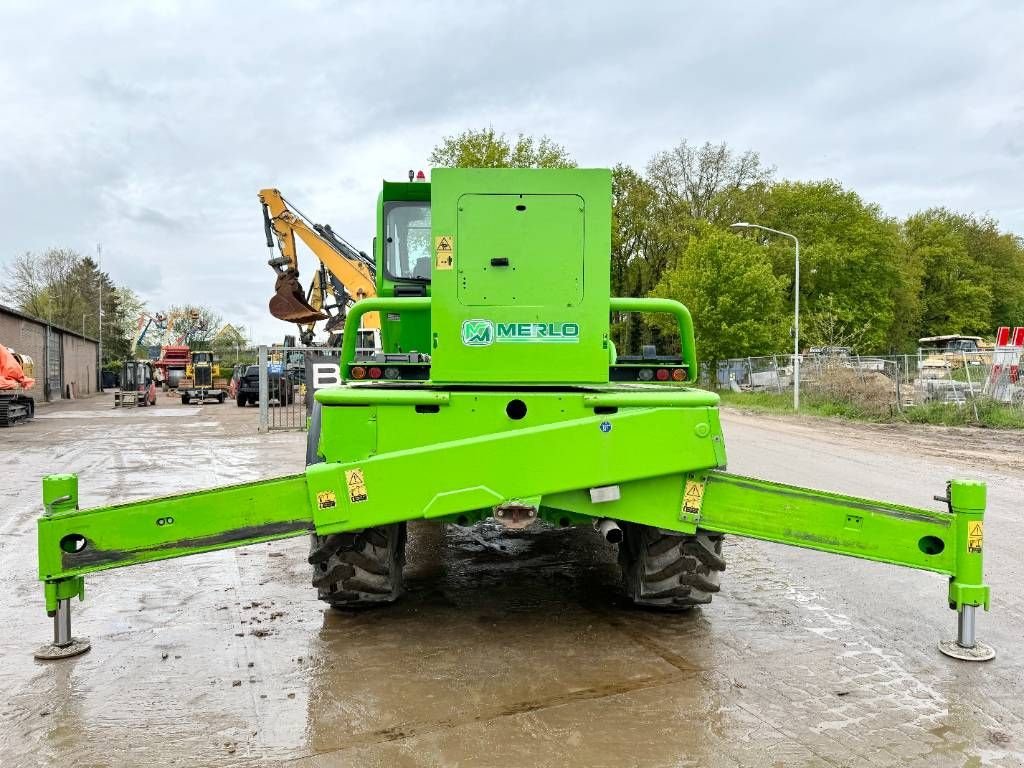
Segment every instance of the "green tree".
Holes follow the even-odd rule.
[[[683,139],[675,148],[656,154],[650,161],[643,176],[629,166],[619,165],[613,169],[613,204],[612,285],[617,295],[646,296],[667,272],[678,268],[692,238],[701,236],[708,223],[727,225],[755,207],[774,171],[763,166],[755,152],[736,153],[725,144],[705,144],[696,148]],[[642,325],[640,317],[631,314],[613,318],[612,337],[620,349],[636,353],[644,340],[660,347],[669,341],[661,338],[660,326]]]
[[[8,267],[4,287],[5,298],[23,311],[57,325],[93,338],[100,335],[100,303],[102,298],[102,334],[104,364],[128,354],[135,320],[142,306],[137,296],[128,289],[116,286],[107,273],[101,271],[94,260],[71,249],[52,248],[40,253],[27,252],[16,258]]]
[[[104,346],[104,360],[123,359],[131,356],[135,352],[132,348],[140,314],[144,311],[145,304],[129,287],[117,286],[108,292],[105,288],[104,295],[103,342]]]
[[[537,138],[520,134],[513,140],[502,134],[498,134],[491,126],[478,130],[467,130],[457,136],[446,136],[432,151],[428,160],[433,167],[461,167],[496,168],[501,167],[524,168],[567,168],[576,167],[576,163],[564,147],[545,136]]]
[[[771,183],[775,169],[762,165],[759,154],[753,151],[735,152],[726,143],[714,144],[707,142],[697,148],[684,139],[675,148],[655,154],[648,164],[646,178],[656,191],[661,205],[663,218],[674,225],[684,222],[701,220],[724,226],[739,220],[740,214],[750,211],[752,200]]]
[[[169,336],[182,339],[184,343],[199,349],[208,349],[211,341],[217,334],[223,326],[223,319],[214,309],[199,305],[187,304],[185,305],[172,305],[164,314],[167,318]]]
[[[645,296],[654,286],[663,270],[666,259],[665,249],[657,242],[653,224],[656,218],[657,197],[651,185],[635,170],[620,163],[614,167],[612,175],[613,198],[611,269],[611,293],[616,296]],[[613,340],[620,350],[638,351],[643,330],[640,316],[634,312],[613,317],[611,331]]]
[[[678,300],[687,306],[693,315],[698,358],[706,363],[710,372],[716,371],[718,361],[733,357],[770,354],[782,350],[786,343],[788,320],[784,298],[788,287],[787,278],[773,274],[771,263],[765,256],[765,248],[754,241],[704,225],[698,235],[691,239],[679,265],[665,272],[650,295]],[[652,322],[661,329],[666,338],[678,336],[670,326],[674,322],[666,316],[654,315]]]
[[[837,182],[828,180],[816,182],[782,182],[774,184],[761,199],[761,210],[755,222],[797,235],[801,248],[801,333],[806,336],[808,328],[826,323],[834,327],[843,327],[860,339],[862,352],[880,352],[905,346],[906,328],[897,324],[896,306],[906,316],[913,316],[917,310],[912,301],[914,294],[903,265],[904,249],[897,223],[884,217],[877,205],[865,203],[855,192],[845,189]],[[764,243],[776,274],[786,276],[791,286],[794,272],[794,249],[790,240],[757,230],[746,230],[746,236]],[[791,306],[794,298],[791,288],[786,299]]]
[[[969,219],[944,209],[933,209],[908,217],[903,228],[911,263],[921,276],[918,300],[921,306],[919,336],[961,333],[987,335],[993,332],[993,268],[978,260],[968,247]]]
[[[829,295],[819,302],[813,312],[805,313],[801,318],[801,346],[805,348],[815,347],[820,348],[847,348],[860,351],[863,347],[863,338],[870,329],[870,325],[855,326],[843,320],[842,313],[836,305],[835,296]]]
[[[72,319],[77,318],[78,329],[82,330],[82,316],[90,310],[87,306],[87,299],[79,294],[81,273],[78,268],[82,260],[82,256],[70,249],[51,248],[42,253],[26,252],[18,257],[7,267],[4,285],[5,298],[23,311],[57,325],[69,326]],[[92,303],[90,312],[95,316],[99,305]]]
[[[1016,235],[1000,232],[996,221],[988,217],[959,216],[969,259],[976,264],[979,277],[987,275],[991,280],[990,292],[992,297],[990,326],[984,333],[990,335],[995,327],[1002,325],[1014,326],[1024,323],[1024,241]]]

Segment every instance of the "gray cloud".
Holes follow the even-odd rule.
[[[271,287],[256,192],[277,185],[302,208],[365,249],[370,245],[378,181],[421,166],[441,135],[492,123],[499,131],[545,133],[566,144],[582,165],[645,164],[650,155],[686,137],[754,149],[785,178],[836,178],[895,216],[940,204],[997,216],[1006,228],[1024,232],[1020,163],[1024,97],[1024,9],[1017,3],[728,4],[624,3],[279,3],[271,6],[237,3],[82,4],[53,11],[29,2],[7,8],[0,37],[0,198],[8,227],[0,261],[26,250],[61,245],[91,252],[102,241],[106,268],[158,307],[189,300],[214,304],[268,341],[290,331],[265,312]]]

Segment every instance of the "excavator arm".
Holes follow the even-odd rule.
[[[376,295],[375,266],[372,258],[356,249],[335,234],[328,225],[318,225],[291,209],[279,190],[268,188],[260,191],[259,198],[263,208],[267,245],[273,248],[275,239],[280,255],[267,262],[278,272],[274,296],[270,302],[270,313],[279,319],[305,326],[330,318],[324,295],[330,293],[336,300],[343,316],[347,310],[347,303]],[[327,277],[320,271],[307,296],[300,283],[296,237],[306,244],[327,271]],[[380,328],[379,316],[373,314],[365,318],[364,327]]]

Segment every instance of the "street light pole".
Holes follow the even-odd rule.
[[[98,388],[99,393],[103,391],[103,373],[102,375],[103,357],[102,326],[103,311],[102,308],[102,271],[101,267],[102,259],[102,245],[98,242],[96,246],[97,256],[98,288],[98,358],[97,362]]]
[[[794,342],[793,366],[794,372],[794,396],[793,400],[794,410],[799,411],[800,379],[799,319],[800,273],[800,250],[798,238],[792,234],[760,225],[744,222],[738,222],[729,226],[736,229],[757,229],[789,238],[794,242],[795,248],[794,310],[794,330],[793,334]]]

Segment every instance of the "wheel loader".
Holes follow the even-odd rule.
[[[202,404],[209,400],[214,400],[219,403],[223,403],[226,397],[226,391],[214,385],[214,379],[220,375],[219,366],[214,362],[213,353],[209,351],[191,351],[191,362],[187,372],[190,376],[190,382],[187,386],[179,384],[179,392],[182,405],[188,405],[193,402]]]
[[[711,603],[726,567],[721,544],[725,535],[744,536],[933,572],[948,580],[947,604],[958,613],[958,635],[940,645],[946,654],[967,659],[989,659],[995,651],[975,639],[975,608],[990,605],[982,573],[985,485],[951,480],[934,508],[915,508],[729,474],[716,394],[694,387],[700,371],[690,312],[678,302],[662,298],[610,298],[611,172],[603,169],[436,169],[429,183],[385,182],[380,193],[374,249],[377,295],[355,302],[348,312],[340,361],[341,385],[317,389],[309,426],[304,473],[81,511],[75,475],[50,475],[43,480],[44,513],[39,521],[39,570],[55,640],[36,651],[39,658],[62,658],[87,650],[89,641],[71,636],[70,600],[84,595],[84,576],[103,570],[296,536],[310,537],[310,579],[321,600],[338,609],[387,604],[401,596],[406,525],[414,519],[468,527],[487,518],[512,529],[533,525],[588,526],[618,547],[625,595],[643,608],[682,611]],[[609,335],[611,313],[665,313],[675,321],[681,352],[620,357]],[[356,355],[358,329],[365,314],[379,312],[382,351]]]

